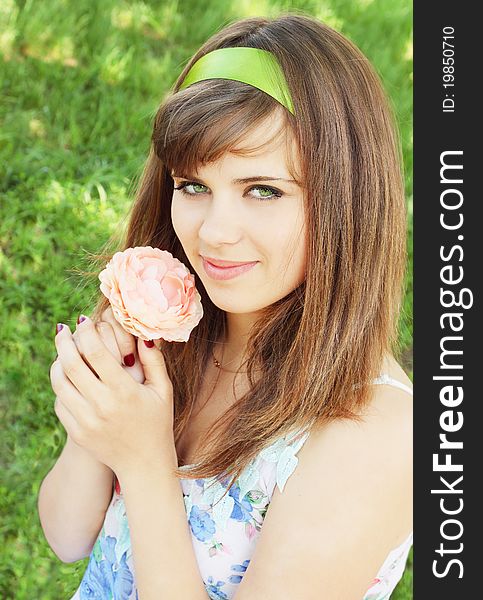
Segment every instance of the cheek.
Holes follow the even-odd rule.
[[[292,253],[288,257],[291,261],[290,266],[292,273],[292,278],[296,281],[296,285],[298,285],[305,279],[306,273],[306,244],[305,233],[302,231],[296,238],[292,246]]]
[[[306,237],[306,226],[303,218],[303,214],[300,210],[285,215],[283,219],[272,220],[270,225],[267,223],[263,233],[265,239],[270,238],[270,244],[272,251],[277,248],[280,253],[280,257],[286,262],[300,262],[305,253]]]
[[[171,207],[171,219],[173,227],[174,230],[178,238],[181,239],[180,236],[181,224],[182,222],[180,218],[179,220],[179,209],[178,209],[176,201],[172,198]]]
[[[181,203],[177,202],[173,199],[171,206],[171,217],[173,228],[178,238],[183,246],[191,240],[196,225],[193,218],[189,211],[182,207]]]
[[[281,249],[278,260],[280,268],[288,274],[292,285],[298,285],[305,279],[306,271],[306,259],[307,229],[301,214],[297,214],[289,221],[292,227],[284,229],[280,228],[277,235],[276,245],[272,247]]]

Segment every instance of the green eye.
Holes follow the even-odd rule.
[[[259,196],[254,195],[253,198],[260,201],[269,200],[280,197],[284,194],[282,192],[272,187],[266,186],[255,185],[250,188],[249,191],[257,190],[261,192]],[[207,187],[202,184],[194,182],[185,181],[181,183],[178,187],[174,187],[175,190],[179,190],[184,194],[188,196],[192,196],[199,195],[207,193],[203,190],[196,191],[196,188],[203,188],[207,189]],[[192,187],[194,191],[187,191],[187,187]]]
[[[274,195],[274,190],[271,190],[273,189],[266,187],[258,186],[254,189],[263,190],[266,192],[268,192],[268,196],[270,196]]]
[[[197,192],[193,193],[191,192],[187,192],[185,189],[186,187],[191,186],[194,188],[197,187],[206,187],[201,184],[193,182],[182,182],[178,187],[174,187],[175,190],[181,190],[184,194],[191,195],[197,195]],[[202,193],[204,192],[199,192]]]

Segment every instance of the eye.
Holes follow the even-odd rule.
[[[177,187],[174,187],[175,190],[180,190],[183,194],[191,196],[198,195],[200,195],[196,192],[187,192],[185,188],[189,187],[187,186],[202,187],[206,187],[201,184],[187,181],[182,183]]]
[[[267,195],[263,195],[260,197],[255,196],[258,200],[271,199],[275,197],[280,197],[283,195],[282,192],[274,188],[267,186],[253,186],[250,190],[260,190],[267,191],[270,193]]]
[[[260,201],[270,200],[277,197],[281,197],[284,193],[276,189],[269,186],[263,186],[257,185],[252,187],[247,191],[258,190],[261,192],[261,196],[254,196],[254,198]],[[207,189],[207,187],[202,184],[194,182],[185,181],[181,183],[178,187],[174,187],[175,190],[179,190],[184,194],[190,196],[200,195],[205,193],[207,193],[203,191],[197,192],[186,191],[189,186],[194,188],[199,187]],[[268,190],[269,194],[265,194]]]

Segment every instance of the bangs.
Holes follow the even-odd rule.
[[[295,124],[292,115],[270,96],[254,87],[237,81],[215,79],[198,82],[168,97],[158,111],[155,120],[152,138],[155,153],[171,174],[195,174],[198,167],[217,160],[226,152],[246,156],[257,153],[285,136],[285,142],[287,161],[292,177],[297,180],[291,151],[294,146],[290,133],[294,132]],[[278,110],[283,113],[282,126],[275,130],[272,136],[256,147],[247,147],[243,143],[248,134]]]

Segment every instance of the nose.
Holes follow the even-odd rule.
[[[236,207],[236,201],[231,199],[225,194],[224,196],[212,197],[212,201],[208,203],[206,211],[198,234],[200,239],[206,248],[217,247],[223,244],[234,244],[238,242],[242,236],[242,216]]]

